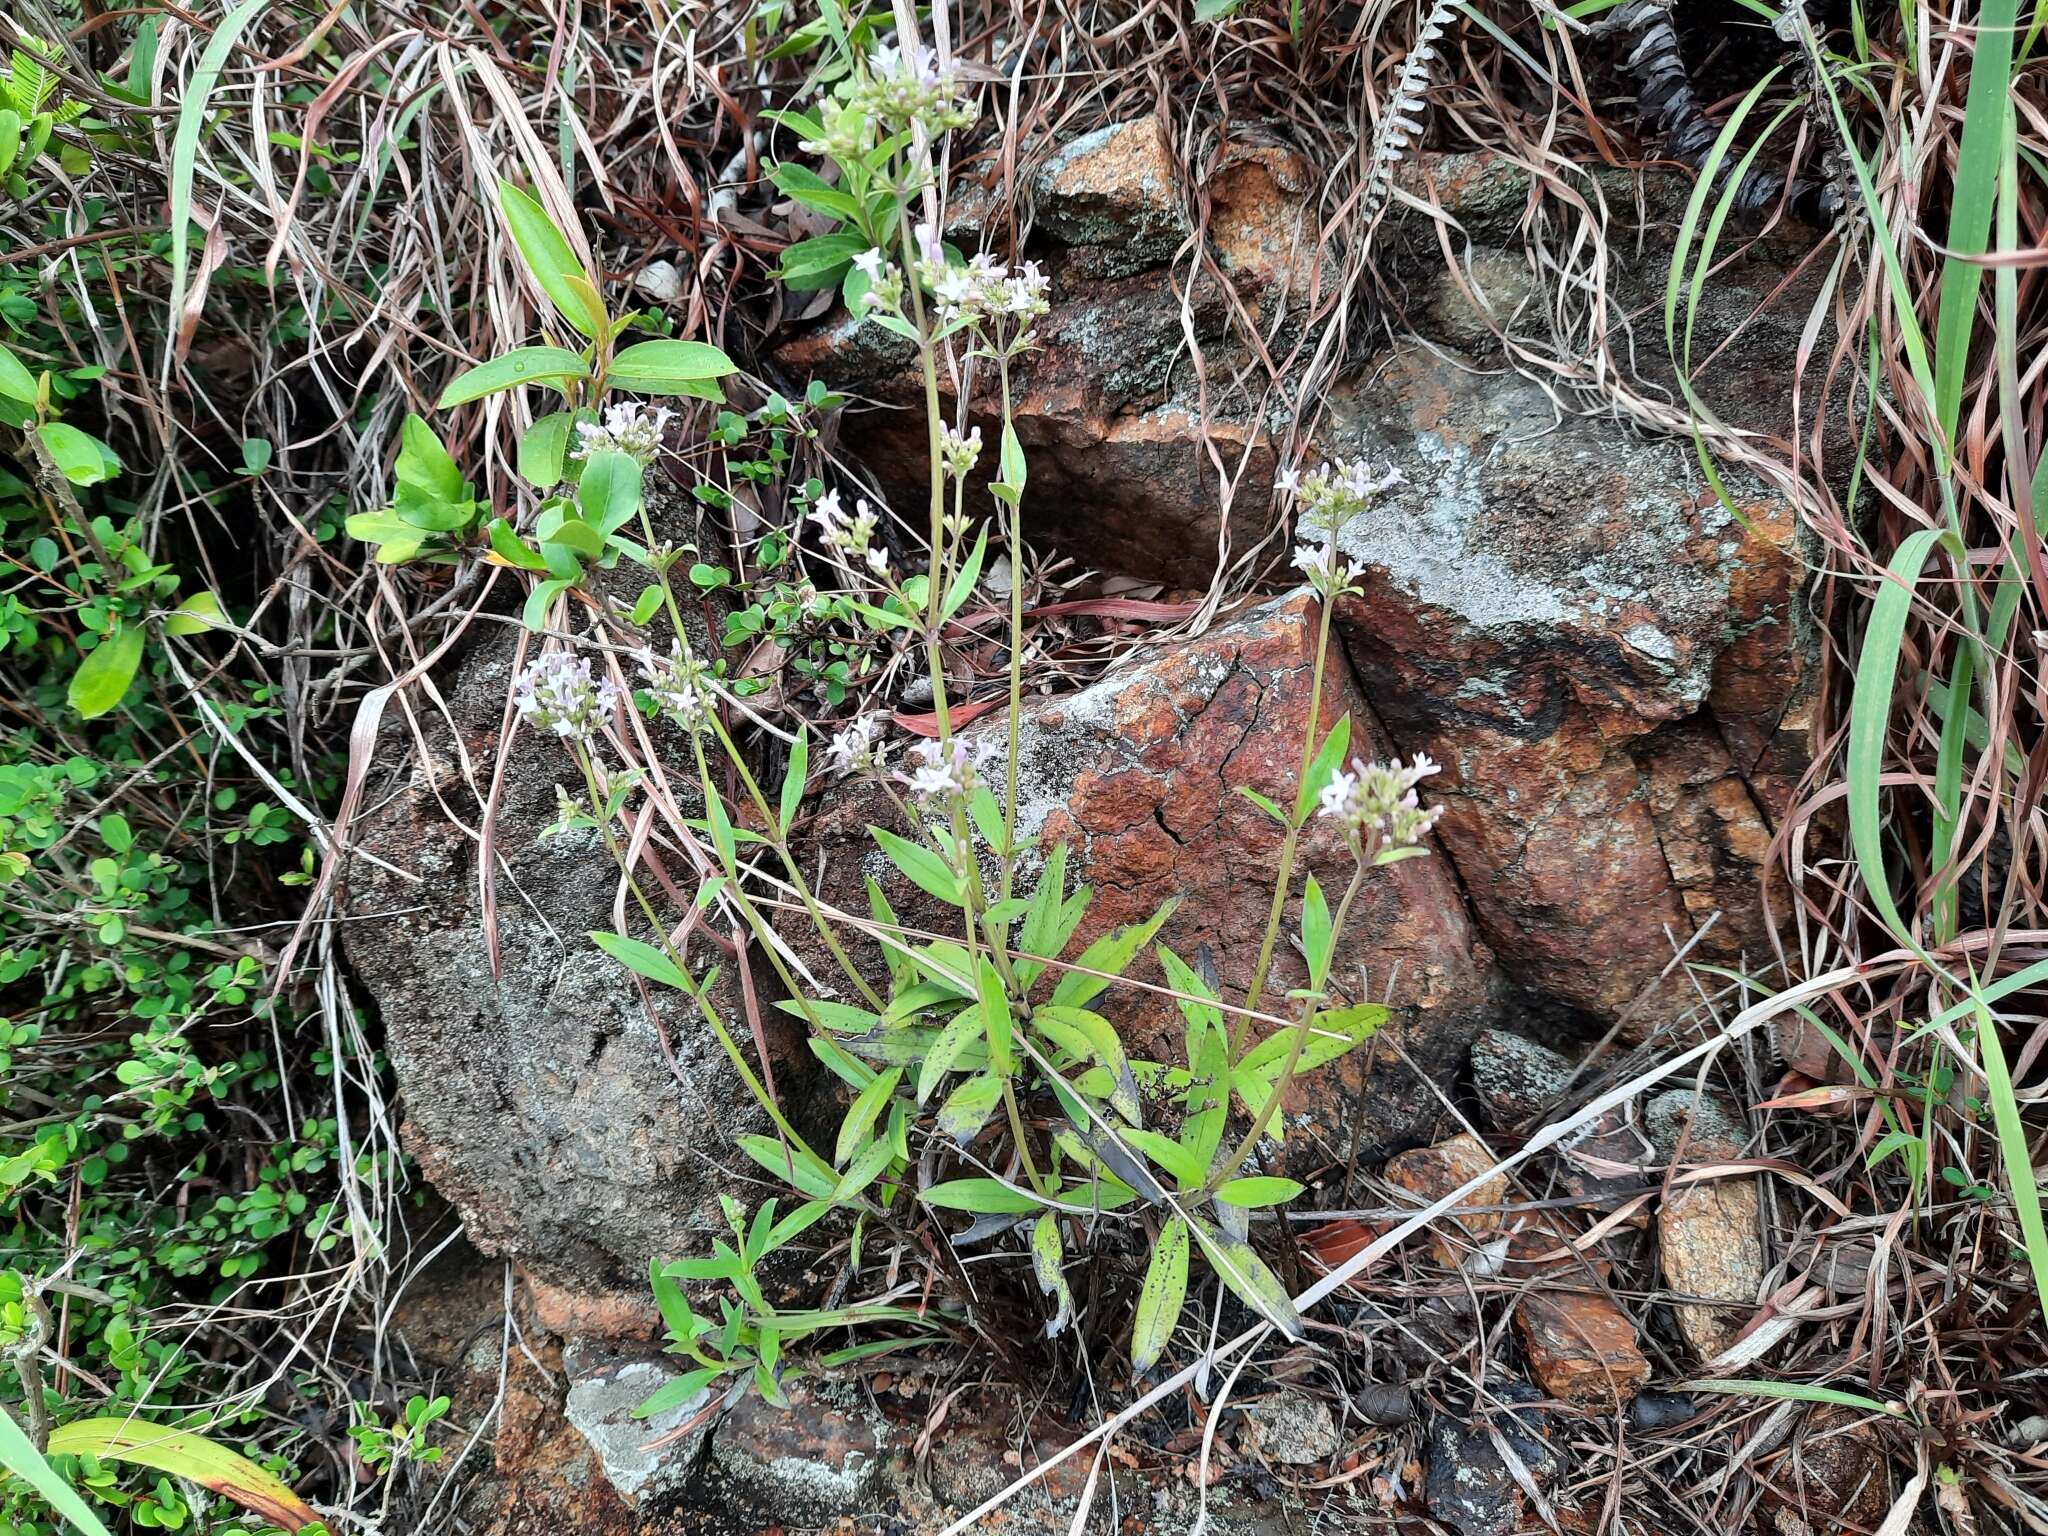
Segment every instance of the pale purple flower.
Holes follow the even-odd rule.
[[[618,702],[618,690],[609,678],[595,679],[590,662],[560,649],[545,651],[523,670],[514,684],[513,701],[520,715],[536,728],[564,738],[588,741],[600,733]]]
[[[668,656],[662,658],[650,649],[640,651],[637,659],[646,692],[661,710],[686,729],[695,729],[705,725],[714,696],[710,669],[697,659],[691,651],[678,641],[672,643]]]
[[[1362,857],[1369,843],[1381,859],[1420,847],[1441,814],[1442,806],[1422,808],[1415,786],[1440,771],[1440,765],[1420,753],[1407,765],[1396,759],[1370,764],[1354,758],[1349,771],[1335,771],[1319,796],[1320,813],[1342,823],[1348,837]]]
[[[929,800],[942,800],[970,795],[979,786],[978,769],[994,749],[990,742],[970,743],[966,738],[956,735],[947,744],[932,740],[920,741],[911,748],[912,772],[902,777],[914,796]]]

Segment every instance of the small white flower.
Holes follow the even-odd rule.
[[[1442,806],[1423,808],[1416,793],[1417,784],[1440,771],[1440,766],[1420,753],[1412,762],[1405,765],[1397,759],[1369,764],[1354,758],[1349,772],[1336,771],[1319,796],[1320,813],[1342,823],[1355,850],[1363,857],[1369,852],[1381,859],[1420,847],[1442,813]]]
[[[853,258],[853,266],[864,274],[870,282],[878,281],[882,272],[887,265],[887,259],[881,248],[870,248],[869,250]]]
[[[629,454],[645,467],[661,449],[666,428],[675,413],[667,408],[649,408],[636,400],[606,405],[601,422],[578,422],[576,428],[580,443],[569,457],[581,461],[598,452],[615,451]]]
[[[946,745],[934,740],[920,741],[910,750],[914,765],[910,774],[902,777],[913,794],[921,799],[938,800],[968,796],[979,786],[978,768],[993,749],[991,743],[970,743],[966,738],[956,735]]]
[[[885,729],[886,716],[879,712],[872,712],[858,717],[828,741],[826,751],[829,766],[834,773],[842,776],[875,766],[875,748]]]
[[[610,679],[594,680],[590,661],[561,650],[546,650],[523,670],[514,685],[513,702],[520,715],[535,727],[566,739],[590,740],[600,732],[616,706],[619,692]]]
[[[651,649],[640,651],[637,660],[647,693],[661,710],[686,729],[696,729],[705,724],[715,697],[710,670],[679,642],[673,642],[668,657],[659,657]]]

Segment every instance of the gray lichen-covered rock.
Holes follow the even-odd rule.
[[[1347,447],[1408,477],[1337,536],[1344,557],[1359,569],[1361,593],[1340,606],[1340,620],[1368,693],[1404,752],[1426,752],[1445,766],[1427,791],[1447,808],[1438,830],[1465,884],[1482,932],[1512,974],[1542,995],[1603,1020],[1618,1016],[1669,962],[1675,945],[1722,913],[1698,958],[1761,961],[1770,951],[1755,895],[1801,730],[1810,650],[1793,513],[1781,499],[1740,484],[1741,519],[1719,505],[1682,442],[1633,437],[1608,424],[1560,415],[1541,389],[1512,375],[1489,375],[1439,351],[1405,347],[1338,407]]]
[[[479,1248],[519,1259],[541,1278],[583,1293],[614,1286],[642,1289],[650,1257],[680,1255],[704,1220],[719,1221],[715,1203],[735,1134],[759,1128],[747,1094],[709,1031],[677,992],[655,997],[652,1017],[633,976],[589,942],[588,932],[618,928],[619,875],[594,831],[547,834],[558,818],[557,787],[581,781],[560,740],[518,730],[507,763],[497,761],[519,634],[511,625],[479,623],[480,637],[442,685],[448,716],[415,706],[413,721],[387,720],[376,759],[384,772],[354,833],[356,846],[383,863],[357,858],[347,874],[347,954],[379,1006],[403,1109],[405,1143],[437,1188],[456,1205]],[[481,887],[479,829],[488,823],[497,867],[494,916],[487,917]],[[494,976],[487,932],[494,925],[501,959]],[[497,805],[487,813],[494,774],[500,778]]]

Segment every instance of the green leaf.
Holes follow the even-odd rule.
[[[0,1468],[21,1479],[54,1511],[87,1536],[109,1536],[107,1529],[72,1486],[41,1454],[10,1413],[0,1410]]]
[[[778,189],[802,205],[844,220],[858,219],[862,210],[858,199],[834,187],[808,168],[793,162],[782,162],[769,167],[770,179]]]
[[[688,978],[661,950],[643,942],[610,932],[594,931],[587,935],[601,949],[640,976],[664,985],[687,991],[692,990]]]
[[[415,491],[423,501],[439,504],[457,503],[465,499],[465,483],[459,467],[429,423],[419,416],[409,414],[402,425],[401,450],[394,468],[395,479],[400,489]]]
[[[226,616],[218,596],[212,590],[204,590],[190,596],[163,618],[162,625],[165,634],[180,637],[193,635],[225,624]]]
[[[1216,1190],[1217,1197],[1231,1204],[1249,1209],[1263,1208],[1287,1204],[1303,1193],[1305,1186],[1291,1179],[1271,1176],[1254,1176],[1230,1180]]]
[[[893,1067],[877,1075],[855,1098],[842,1121],[834,1151],[834,1163],[843,1166],[868,1135],[878,1117],[890,1102],[903,1074],[903,1068]]]
[[[1912,1417],[1905,1410],[1862,1394],[1813,1384],[1776,1380],[1751,1380],[1716,1378],[1685,1381],[1676,1384],[1672,1390],[1682,1392],[1708,1392],[1835,1405],[1909,1421]]]
[[[508,230],[527,267],[562,317],[585,336],[596,340],[605,327],[603,304],[593,300],[590,278],[566,238],[534,199],[508,181],[499,181],[498,200]]]
[[[1301,1076],[1345,1055],[1376,1033],[1390,1015],[1383,1005],[1366,1004],[1318,1013],[1310,1019],[1311,1032],[1304,1042],[1293,1073]],[[1253,1046],[1231,1071],[1231,1081],[1249,1113],[1257,1116],[1277,1082],[1293,1031],[1284,1028]]]
[[[1028,468],[1025,453],[1012,424],[1006,420],[1002,428],[999,459],[1001,480],[1013,494],[1010,499],[1013,506],[1020,499],[1026,485]]]
[[[631,346],[614,355],[606,378],[612,386],[640,394],[685,396],[721,402],[724,393],[713,381],[737,373],[737,367],[723,351],[706,343],[678,340],[653,340]]]
[[[1305,881],[1302,918],[1302,942],[1309,969],[1308,986],[1311,991],[1321,992],[1328,976],[1334,948],[1335,936],[1330,909],[1318,882],[1312,874]]]
[[[698,1367],[665,1383],[632,1411],[634,1419],[651,1418],[683,1407],[693,1402],[724,1370],[714,1367]]]
[[[637,458],[622,452],[607,450],[592,454],[586,461],[577,485],[577,504],[586,520],[601,535],[609,536],[637,515],[643,506],[644,472]]]
[[[891,863],[911,881],[929,894],[953,906],[961,906],[958,881],[953,872],[936,853],[893,832],[870,824],[868,830]]]
[[[1077,965],[1082,968],[1065,972],[1055,987],[1051,1000],[1057,1004],[1077,1007],[1086,1005],[1110,984],[1105,976],[1084,974],[1096,970],[1110,976],[1121,976],[1125,967],[1140,948],[1147,944],[1178,905],[1178,898],[1172,898],[1163,904],[1149,920],[1124,927],[1095,941],[1080,955]]]
[[[1027,1191],[995,1179],[982,1177],[962,1179],[932,1186],[920,1192],[920,1198],[926,1205],[976,1214],[1022,1214],[1042,1210],[1045,1203]]]
[[[870,248],[866,237],[856,232],[835,232],[792,244],[784,250],[777,276],[790,288],[801,292],[836,287],[854,257]]]
[[[1111,1022],[1094,1011],[1047,1003],[1032,1009],[1031,1025],[1067,1053],[1082,1059],[1093,1059],[1107,1071],[1113,1084],[1109,1096],[1112,1105],[1132,1125],[1139,1122],[1141,1110],[1137,1087],[1121,1040]]]
[[[1340,769],[1349,746],[1352,724],[1350,716],[1346,713],[1330,731],[1311,763],[1297,793],[1292,823],[1297,826],[1303,823],[1333,775]]]
[[[81,663],[70,682],[66,701],[81,717],[89,719],[103,715],[119,704],[135,677],[143,653],[145,636],[141,626],[129,625],[121,628],[100,643]]]
[[[968,557],[962,564],[949,585],[941,616],[946,619],[952,618],[972,595],[985,558],[988,540],[988,526],[984,524]]]
[[[246,1457],[193,1431],[175,1429],[126,1416],[77,1420],[52,1430],[47,1447],[50,1455],[92,1456],[104,1461],[135,1463],[208,1488],[293,1533],[315,1523],[317,1516],[285,1483]]]
[[[808,776],[808,732],[800,722],[796,739],[792,747],[788,766],[780,792],[778,814],[780,835],[786,842],[801,802]]]
[[[1136,1310],[1131,1347],[1133,1370],[1139,1376],[1149,1372],[1161,1357],[1179,1319],[1186,1293],[1190,1244],[1188,1227],[1180,1217],[1171,1217],[1163,1227],[1143,1281]]]
[[[959,1011],[939,1033],[920,1066],[916,1092],[918,1103],[923,1104],[937,1085],[952,1068],[968,1045],[983,1038],[984,1022],[981,1006],[975,1005]]]
[[[522,609],[522,622],[527,629],[537,632],[544,627],[547,613],[557,598],[576,584],[572,579],[554,579],[536,584]]]
[[[1177,1187],[1183,1190],[1195,1190],[1202,1186],[1208,1171],[1207,1161],[1177,1141],[1159,1133],[1139,1128],[1126,1128],[1120,1133],[1123,1141],[1144,1154],[1173,1177]]]
[[[0,394],[32,406],[38,401],[38,385],[36,377],[10,349],[0,344]]]
[[[521,347],[466,370],[449,383],[437,401],[436,408],[444,410],[530,382],[588,379],[589,367],[577,353],[551,346]]]
[[[1300,1339],[1304,1332],[1298,1312],[1288,1291],[1245,1241],[1216,1232],[1198,1219],[1194,1229],[1210,1265],[1235,1295],[1292,1339]]]
[[[782,1179],[808,1198],[827,1200],[832,1198],[838,1182],[834,1173],[815,1157],[793,1148],[788,1148],[774,1137],[758,1134],[748,1134],[737,1138],[735,1145],[755,1162],[776,1177]]]
[[[989,1044],[991,1062],[997,1072],[1008,1078],[1014,1071],[1014,1021],[1004,983],[992,961],[984,956],[980,961],[978,973],[980,1007]]]
[[[523,541],[504,517],[493,518],[487,529],[491,550],[507,564],[516,568],[543,572],[549,568],[546,559]]]
[[[970,1140],[981,1130],[1001,1100],[1002,1078],[993,1072],[983,1072],[962,1081],[945,1099],[935,1116],[938,1133],[962,1144]]]
[[[517,470],[521,478],[538,489],[549,490],[561,482],[565,474],[567,449],[573,421],[571,413],[565,411],[552,413],[537,420],[522,434],[517,453]]]
[[[853,1199],[863,1191],[896,1160],[896,1149],[888,1137],[869,1142],[861,1148],[835,1186],[831,1198],[834,1204]]]
[[[37,429],[37,436],[50,460],[67,481],[77,486],[89,486],[112,478],[122,471],[122,463],[104,443],[68,424],[59,422],[46,422]]]

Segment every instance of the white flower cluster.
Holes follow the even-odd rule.
[[[1342,823],[1356,848],[1372,841],[1382,854],[1419,847],[1443,811],[1441,806],[1422,808],[1415,789],[1422,780],[1439,772],[1441,766],[1420,753],[1409,765],[1396,760],[1369,764],[1354,758],[1350,771],[1335,772],[1319,797],[1321,813]]]
[[[971,125],[976,116],[961,99],[956,76],[938,69],[935,51],[920,47],[908,55],[886,45],[873,51],[838,99],[823,102],[818,111],[819,135],[799,142],[804,151],[844,162],[867,156],[876,146],[879,137],[916,127],[931,135]]]
[[[609,679],[594,679],[590,662],[561,650],[546,650],[524,669],[514,685],[513,701],[520,715],[537,729],[549,731],[565,739],[589,740],[599,733],[618,703],[618,690]]]
[[[971,473],[979,459],[983,446],[980,426],[976,425],[963,435],[949,426],[941,425],[941,462],[945,472],[956,478],[962,478]]]
[[[970,125],[975,115],[961,102],[957,76],[939,69],[935,49],[920,46],[907,53],[886,45],[872,51],[847,103],[876,119],[906,126],[917,124],[934,133]]]
[[[1380,494],[1405,482],[1405,476],[1393,466],[1375,474],[1365,460],[1327,462],[1306,476],[1290,468],[1276,477],[1277,488],[1296,500],[1298,532],[1303,536],[1291,561],[1326,598],[1348,591],[1359,575],[1359,570],[1339,559],[1335,539],[1345,524],[1368,508]]]
[[[956,734],[949,743],[928,740],[919,742],[910,749],[914,765],[911,773],[902,777],[914,796],[927,800],[943,800],[971,795],[979,784],[979,768],[994,752],[994,743],[985,741],[971,743],[965,738]]]
[[[616,451],[628,454],[644,466],[650,463],[662,447],[665,430],[674,413],[669,408],[649,408],[636,400],[606,405],[601,422],[578,422],[576,428],[580,443],[571,453],[571,459],[583,460],[598,452]]]
[[[715,691],[710,679],[710,669],[679,641],[673,641],[668,655],[663,657],[648,649],[640,652],[638,658],[639,670],[648,694],[662,711],[684,728],[694,730],[704,726],[715,699]]]
[[[823,542],[829,547],[841,551],[850,559],[864,564],[876,575],[885,575],[888,568],[886,551],[874,543],[877,520],[876,511],[865,498],[857,498],[855,514],[847,515],[837,490],[827,490],[816,499],[807,518],[818,525]]]
[[[914,229],[920,255],[916,276],[934,299],[937,317],[943,324],[961,320],[973,325],[1013,329],[1020,334],[1049,309],[1049,281],[1036,262],[1026,262],[1014,270],[983,251],[963,265],[950,265],[935,227],[923,222]]]
[[[866,771],[878,765],[876,750],[885,730],[887,718],[882,712],[862,714],[829,740],[826,751],[829,766],[834,773],[841,776]]]
[[[892,313],[900,312],[903,296],[901,272],[879,248],[873,248],[853,258],[853,265],[867,279],[867,287],[857,300],[862,312],[877,311]]]

